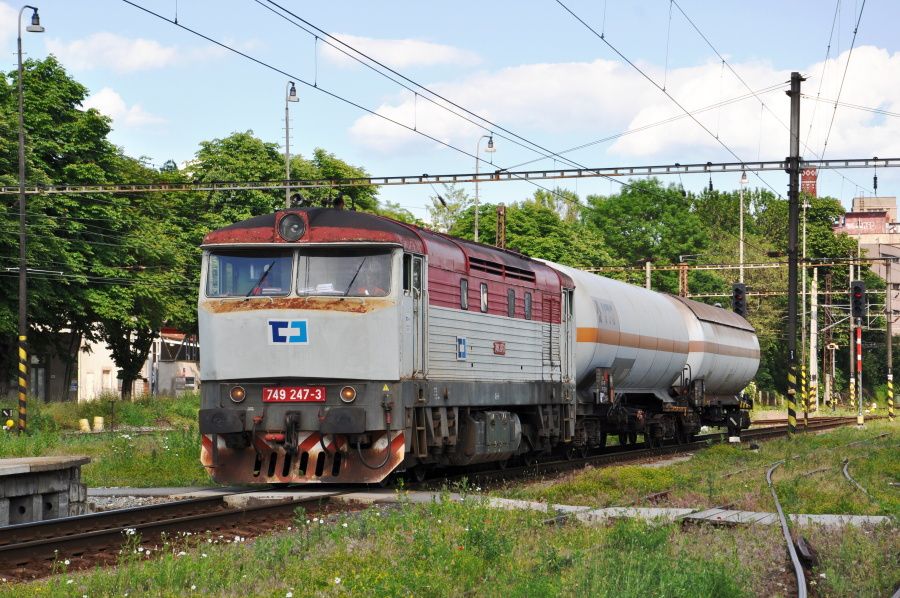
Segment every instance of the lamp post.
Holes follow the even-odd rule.
[[[285,164],[286,172],[285,195],[285,208],[291,208],[290,195],[290,160],[289,137],[290,124],[289,119],[289,103],[299,101],[296,90],[295,85],[293,81],[288,81],[286,86],[285,105]]]
[[[740,205],[739,226],[740,230],[739,239],[739,282],[744,283],[744,189],[748,182],[748,178],[745,170],[742,174],[740,181]]]
[[[45,29],[41,26],[37,7],[26,5],[20,9],[18,20],[18,35],[17,40],[18,62],[18,142],[19,176],[19,273],[18,312],[18,432],[22,434],[26,430],[27,376],[28,360],[27,355],[27,283],[26,238],[25,156],[24,133],[23,80],[21,20],[23,12],[27,9],[33,10],[31,25],[26,27],[26,32],[42,33]]]
[[[496,151],[494,145],[492,135],[482,135],[478,140],[476,144],[476,152],[475,171],[476,175],[475,186],[475,211],[474,234],[475,243],[479,241],[479,185],[478,180],[479,164],[480,160],[479,156],[480,152],[480,144],[483,139],[488,139],[488,143],[485,152],[492,153]]]

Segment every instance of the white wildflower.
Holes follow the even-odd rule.
[[[340,584],[341,582],[341,578],[339,577],[335,577],[334,579],[334,583],[336,584]]]
[[[179,551],[176,556],[181,557],[186,555],[186,552],[184,551]]]
[[[285,596],[285,598],[293,598],[293,593],[289,591],[288,591]]]
[[[134,528],[126,528],[124,531],[126,535],[133,535],[136,533],[136,529]]]
[[[190,589],[193,591],[196,590],[196,585],[192,585]]]
[[[202,553],[201,556],[201,558],[207,558],[208,555],[206,553]]]
[[[66,566],[70,565],[70,560],[68,559],[67,558],[64,562],[64,563]]]
[[[74,583],[74,580],[72,579],[68,579],[66,582],[67,585],[70,584]]]
[[[345,521],[342,525],[343,528],[347,528],[348,526],[348,525]]]

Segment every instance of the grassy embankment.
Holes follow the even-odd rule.
[[[819,434],[799,434],[794,437],[761,442],[757,451],[732,445],[720,444],[696,453],[690,460],[659,467],[628,465],[585,470],[552,482],[537,482],[500,491],[505,496],[563,504],[574,504],[601,507],[626,505],[704,507],[729,505],[733,508],[755,511],[774,511],[765,476],[768,466],[780,459],[786,462],[774,474],[780,500],[787,511],[793,513],[874,514],[900,516],[900,492],[889,483],[900,481],[900,461],[897,457],[900,440],[900,423],[877,422],[868,423],[864,430],[846,427]],[[842,460],[850,459],[849,472],[873,495],[871,500],[851,486],[842,475]],[[656,499],[652,505],[645,497],[667,491],[667,496]]]
[[[453,502],[446,498],[429,504],[402,504],[397,508],[373,507],[363,512],[322,521],[300,514],[293,529],[247,542],[213,535],[155,547],[149,554],[139,538],[130,541],[116,568],[69,574],[61,563],[60,575],[43,582],[5,587],[0,582],[0,596],[120,596],[124,595],[359,596],[615,596],[720,597],[792,595],[792,584],[778,527],[723,529],[647,525],[633,520],[595,528],[575,523],[560,527],[544,525],[546,512],[494,510],[475,497]],[[825,595],[885,596],[897,580],[896,567],[885,561],[885,555],[897,555],[898,544],[893,530],[882,528],[866,532],[850,529],[839,535],[810,535],[823,563],[813,572],[812,583]]]
[[[93,434],[77,433],[79,418],[86,418],[92,423],[94,415],[105,417],[107,428],[112,424],[111,395],[95,401],[82,403],[62,402],[42,404],[36,401],[29,402],[28,432],[21,436],[13,432],[0,432],[0,458],[54,455],[88,455],[93,461],[82,469],[83,482],[91,486],[178,486],[211,484],[210,478],[199,463],[200,440],[196,425],[199,400],[198,394],[187,394],[178,398],[140,397],[130,402],[114,401],[116,431]],[[169,430],[139,435],[130,430],[137,427],[158,427]]]

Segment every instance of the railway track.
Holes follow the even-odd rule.
[[[236,535],[242,537],[253,537],[285,526],[292,520],[298,506],[312,512],[333,509],[328,499],[348,491],[338,489],[333,495],[238,507],[229,506],[225,498],[240,493],[177,501],[0,528],[0,569],[8,579],[28,580],[59,571],[58,561],[69,560],[68,570],[111,564],[117,560],[128,534],[139,534],[143,543],[147,545],[159,544],[164,538],[182,540],[189,534]],[[699,450],[714,443],[727,441],[726,434],[709,434],[690,443],[650,448],[612,447],[601,454],[569,459],[554,459],[520,466],[445,476],[413,485],[413,488],[430,488],[465,478],[472,483],[482,485],[518,478],[549,475],[591,466],[601,466],[638,461]],[[813,432],[855,423],[855,418],[819,418],[797,429],[801,432]],[[789,431],[786,425],[747,430],[742,435],[742,440],[760,440],[786,435]],[[257,492],[259,487],[245,492]]]
[[[300,506],[310,513],[328,510],[329,496],[303,499],[290,499],[238,507],[229,506],[225,499],[240,492],[213,497],[192,499],[11,526],[0,528],[0,570],[7,579],[29,580],[59,571],[59,562],[65,559],[67,571],[114,563],[118,558],[128,535],[139,535],[142,545],[152,546],[166,540],[185,541],[192,535],[223,537],[225,533],[242,538],[253,537],[280,527],[291,521]]]
[[[442,476],[434,481],[423,481],[423,487],[430,488],[438,487],[449,482],[466,480],[480,486],[525,477],[536,477],[556,474],[579,469],[589,466],[602,466],[641,461],[654,458],[697,451],[714,443],[727,442],[727,435],[723,432],[699,436],[696,441],[682,444],[668,444],[661,447],[635,449],[627,447],[611,447],[600,454],[568,459],[554,459],[516,466]],[[855,417],[829,417],[811,419],[807,425],[798,424],[797,433],[818,432],[856,423]],[[746,430],[741,434],[742,441],[764,440],[789,434],[788,426],[786,424]]]

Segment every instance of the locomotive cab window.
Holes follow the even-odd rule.
[[[526,291],[524,295],[524,305],[525,317],[528,321],[532,319],[532,296],[531,292]]]
[[[291,251],[254,250],[217,250],[209,253],[206,287],[206,296],[214,298],[223,297],[283,296],[290,293],[293,256]]]
[[[391,283],[391,255],[390,251],[327,250],[317,251],[301,252],[298,261],[297,293],[302,296],[384,297],[390,293]]]
[[[508,302],[507,309],[508,313],[508,317],[512,318],[515,317],[515,289],[509,289],[507,295]]]
[[[481,312],[487,313],[488,309],[488,285],[485,283],[481,283],[480,288],[480,306]]]
[[[468,302],[468,280],[464,278],[460,280],[460,305],[461,309],[468,310],[469,307]]]

